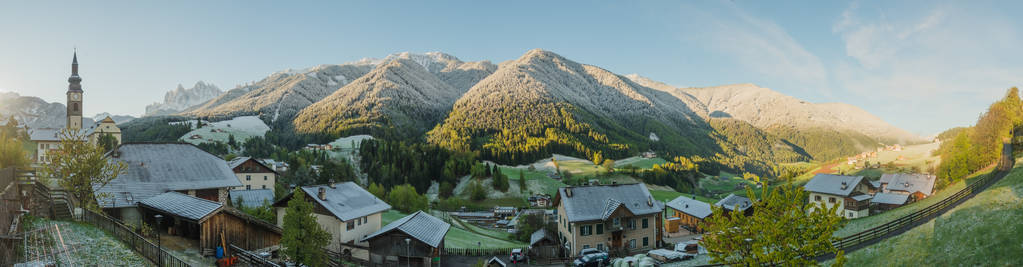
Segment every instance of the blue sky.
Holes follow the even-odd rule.
[[[490,60],[496,63],[518,57],[533,47],[547,49],[579,62],[598,66],[622,74],[636,73],[677,86],[708,86],[750,82],[814,102],[843,102],[859,106],[895,125],[920,134],[932,134],[950,127],[968,125],[1009,87],[1021,85],[1023,74],[1023,22],[1010,12],[1021,9],[1021,2],[870,1],[866,2],[802,1],[639,1],[631,2],[547,1],[356,1],[292,2],[270,1],[128,1],[62,2],[26,1],[0,4],[0,88],[63,103],[72,48],[78,46],[88,114],[106,112],[137,115],[179,83],[188,86],[200,80],[214,83],[225,90],[281,70],[352,61],[367,57],[383,57],[391,53],[441,51],[467,61]]]

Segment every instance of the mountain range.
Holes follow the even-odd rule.
[[[534,49],[518,58],[495,65],[488,61],[464,62],[453,56],[437,52],[423,54],[399,53],[380,59],[368,59],[336,65],[323,65],[303,70],[287,70],[230,90],[199,104],[184,109],[176,115],[219,118],[247,115],[258,115],[273,126],[293,126],[298,133],[344,135],[367,133],[428,142],[452,149],[479,151],[484,158],[507,163],[524,163],[557,153],[589,157],[596,155],[615,158],[652,150],[671,155],[692,155],[698,160],[717,162],[726,168],[748,168],[751,162],[784,162],[832,158],[874,148],[880,143],[917,143],[921,138],[889,124],[862,109],[844,103],[810,103],[751,83],[701,88],[675,87],[637,75],[620,75],[601,68],[576,62],[549,51]]]
[[[208,101],[219,96],[224,93],[217,86],[200,81],[190,88],[184,88],[180,83],[175,90],[170,91],[165,94],[163,102],[158,102],[147,106],[144,116],[168,115],[177,113],[185,110],[191,107]]]
[[[12,117],[19,122],[19,124],[26,125],[31,128],[62,128],[66,126],[67,122],[67,109],[64,104],[55,102],[51,103],[37,97],[31,96],[22,96],[16,93],[10,92],[0,92],[0,121],[5,121]],[[135,119],[134,117],[125,115],[112,115],[108,113],[101,113],[89,118],[83,118],[83,125],[91,125],[109,116],[117,123],[124,123]]]

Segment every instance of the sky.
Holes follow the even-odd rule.
[[[1023,9],[1023,2],[953,1],[737,1],[342,1],[0,1],[0,90],[39,97],[52,102],[64,102],[73,50],[77,47],[85,96],[85,115],[103,112],[141,116],[146,105],[162,100],[164,93],[180,84],[189,87],[201,79],[227,90],[278,71],[382,57],[399,52],[442,51],[466,61],[489,60],[496,63],[517,58],[533,47],[552,51],[578,62],[598,66],[620,74],[634,73],[677,86],[698,87],[751,82],[811,102],[842,102],[858,106],[894,125],[925,136],[953,127],[970,125],[993,102],[1023,79],[1023,22],[1011,12]]]

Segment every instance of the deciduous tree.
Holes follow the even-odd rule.
[[[96,196],[94,189],[105,185],[125,171],[128,166],[122,162],[107,160],[106,153],[99,145],[88,142],[84,134],[76,130],[66,130],[59,131],[59,144],[57,148],[49,151],[46,156],[49,162],[40,169],[41,175],[56,180],[60,186],[72,194],[83,208],[98,209],[96,198],[104,196]]]

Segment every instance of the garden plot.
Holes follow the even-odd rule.
[[[198,144],[206,142],[219,142],[228,143],[229,136],[233,135],[237,142],[241,143],[252,137],[263,136],[271,129],[265,123],[256,116],[243,116],[234,118],[230,120],[210,123],[198,129],[192,131],[181,137],[180,140],[186,142],[194,144]]]
[[[150,262],[134,252],[133,250],[103,231],[88,224],[58,221],[51,221],[37,218],[37,219],[26,220],[28,229],[25,240],[25,260],[30,262],[43,263],[53,263],[58,266],[148,266]]]

